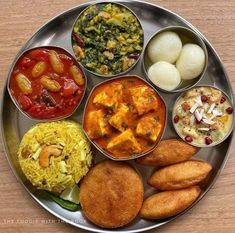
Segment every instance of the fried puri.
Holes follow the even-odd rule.
[[[83,212],[90,221],[99,226],[105,228],[115,228],[123,226],[131,222],[137,215],[142,206],[144,193],[143,183],[141,178],[133,168],[129,164],[122,162],[116,162],[107,160],[97,164],[95,167],[90,170],[81,183],[80,190],[80,201]]]
[[[181,140],[173,139],[169,139],[161,141],[154,151],[148,155],[141,157],[136,159],[136,162],[143,165],[161,166],[165,166],[173,164],[184,161],[189,159],[193,156],[198,152],[198,148],[188,144]]]
[[[169,191],[160,192],[149,197],[145,200],[142,207],[140,212],[140,216],[143,218],[150,219],[162,219],[173,216],[183,211],[187,208],[197,199],[200,194],[201,190],[200,190],[199,186],[193,186],[188,188],[179,190]]]
[[[168,166],[160,169],[153,173],[151,177],[148,180],[148,184],[158,189],[163,190],[172,190],[185,188],[199,183],[207,177],[209,173],[212,169],[212,166],[208,163],[203,161],[195,160],[188,160],[190,161],[185,161],[180,163]]]

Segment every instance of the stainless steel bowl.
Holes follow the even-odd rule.
[[[144,30],[142,25],[141,22],[138,17],[134,12],[134,11],[130,9],[130,8],[123,4],[116,2],[103,1],[99,1],[99,2],[92,4],[91,4],[83,10],[80,13],[77,17],[72,27],[71,36],[71,44],[73,44],[73,34],[74,28],[78,20],[85,11],[89,8],[95,5],[104,4],[110,4],[108,3],[114,4],[118,6],[120,6],[127,9],[129,11],[134,15],[139,23],[140,26],[143,32],[143,42],[142,46],[144,47]],[[138,62],[139,61],[143,51],[143,48],[139,55],[138,59],[136,61],[128,70],[121,72],[117,74],[109,75],[103,75],[95,72],[89,69],[83,65],[81,61],[79,61],[80,65],[84,67],[84,69],[93,74],[99,77],[108,78],[114,77],[126,74],[132,70]],[[74,53],[75,55],[75,52]],[[76,55],[75,56],[76,58]]]
[[[143,156],[152,152],[156,147],[161,140],[164,134],[167,122],[167,114],[168,116],[166,104],[164,100],[155,88],[145,80],[142,78],[136,75],[125,75],[127,76],[122,76],[111,78],[113,79],[106,80],[100,83],[93,87],[87,99],[84,110],[83,115],[82,123],[83,129],[86,135],[90,142],[94,145],[97,150],[107,157],[113,160],[118,161],[123,161],[135,159],[139,157]],[[87,116],[87,108],[90,98],[95,90],[100,86],[107,84],[109,82],[117,81],[121,79],[129,78],[132,77],[138,79],[139,79],[145,83],[145,84],[153,89],[161,100],[164,105],[165,109],[165,120],[163,129],[160,136],[156,142],[154,143],[153,147],[148,150],[141,153],[137,154],[133,156],[128,157],[116,158],[102,148],[91,139],[87,133],[85,128],[84,125],[85,119]]]
[[[150,39],[144,49],[143,62],[143,66],[144,72],[148,80],[158,89],[164,92],[168,93],[172,93],[181,92],[186,90],[194,86],[201,80],[205,73],[207,68],[208,62],[208,54],[207,49],[200,35],[196,32],[188,28],[180,26],[168,26],[156,32]],[[181,39],[183,45],[187,43],[193,43],[199,45],[203,50],[205,54],[205,64],[203,70],[200,75],[196,78],[189,80],[181,80],[181,82],[178,86],[178,87],[171,91],[166,90],[161,88],[154,84],[148,76],[148,71],[149,67],[153,64],[148,56],[147,51],[148,46],[151,40],[157,35],[166,31],[170,31],[175,32],[178,34]]]
[[[172,112],[172,123],[176,132],[180,138],[184,140],[187,143],[194,146],[201,148],[206,148],[215,146],[221,143],[227,139],[233,130],[234,128],[235,118],[234,120],[235,116],[234,112],[232,113],[233,117],[233,121],[231,127],[225,136],[222,140],[214,143],[212,143],[209,145],[203,145],[192,142],[190,143],[185,140],[184,136],[180,134],[177,130],[175,126],[176,124],[174,122],[174,116],[175,108],[177,103],[187,92],[197,88],[204,87],[210,87],[215,89],[221,91],[224,96],[226,97],[226,101],[229,101],[229,103],[233,108],[234,110],[234,104],[233,106],[232,102],[226,93],[217,87],[210,85],[199,85],[201,86],[197,86],[190,89],[185,92],[182,93],[176,100],[173,107]]]
[[[38,46],[40,47],[36,47],[25,50],[17,56],[14,63],[13,63],[9,72],[9,74],[7,82],[7,86],[8,92],[13,102],[19,111],[28,118],[32,120],[36,120],[39,122],[44,122],[61,120],[69,117],[74,114],[74,113],[77,109],[81,103],[84,97],[86,91],[87,83],[87,78],[83,69],[70,52],[69,52],[65,49],[61,47],[55,46]],[[53,48],[62,50],[65,53],[74,60],[75,63],[79,68],[82,72],[85,80],[85,84],[84,91],[80,100],[74,110],[70,113],[66,115],[58,117],[52,118],[42,119],[31,117],[28,113],[23,110],[22,110],[17,101],[12,94],[10,90],[10,81],[15,67],[18,62],[24,55],[30,51],[37,49],[44,49],[42,48],[47,49],[53,49]]]

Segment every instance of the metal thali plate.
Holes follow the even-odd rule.
[[[75,212],[67,211],[56,204],[50,201],[43,199],[35,193],[35,189],[30,184],[22,173],[17,160],[17,151],[20,140],[26,131],[33,125],[37,123],[37,121],[30,120],[20,113],[12,102],[5,86],[1,102],[1,129],[6,155],[14,173],[18,179],[33,198],[43,207],[48,211],[59,218],[75,226],[89,231],[100,232],[141,232],[155,228],[165,224],[186,212],[187,210],[177,216],[159,221],[153,221],[141,219],[137,217],[132,223],[122,228],[111,230],[102,229],[92,224],[84,218],[81,211]],[[231,87],[225,70],[221,61],[216,52],[206,38],[194,27],[184,19],[172,12],[158,6],[141,1],[134,0],[130,1],[120,0],[115,2],[122,3],[134,11],[139,18],[143,26],[145,35],[145,45],[151,36],[158,30],[167,26],[182,26],[187,27],[195,31],[205,42],[208,52],[208,67],[204,76],[201,80],[198,85],[204,85],[202,84],[212,85],[221,89],[228,95],[233,103],[233,96]],[[47,45],[54,46],[59,46],[64,48],[73,54],[73,50],[71,44],[71,32],[73,24],[78,14],[91,3],[87,3],[68,10],[55,17],[39,29],[27,42],[21,49],[12,64],[14,64],[19,55],[25,50],[34,47]],[[225,164],[232,139],[233,132],[224,142],[215,147],[201,149],[196,156],[211,163],[214,169],[211,175],[207,181],[203,186],[201,196],[190,208],[196,204],[207,192],[212,186]],[[172,108],[176,99],[181,93],[168,94],[170,93],[159,92],[165,101],[168,107],[168,119],[166,129],[163,138],[178,138],[171,121]],[[88,87],[83,102],[70,119],[81,123],[83,111],[87,96],[94,85],[104,80],[104,78],[98,77],[86,72],[88,80]],[[155,192],[154,189],[149,187],[146,183],[146,179],[150,176],[154,168],[138,165],[133,161],[129,161],[141,174],[144,180],[145,192],[145,198]],[[142,64],[142,56],[137,65],[128,74],[138,75],[144,78],[144,74]],[[97,152],[95,160],[96,162],[107,158]]]

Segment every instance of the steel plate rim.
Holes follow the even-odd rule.
[[[13,173],[17,179],[22,185],[32,198],[34,200],[42,207],[53,215],[74,226],[91,232],[108,233],[115,232],[113,231],[106,230],[100,229],[95,229],[77,224],[72,221],[60,216],[52,210],[43,204],[40,200],[36,198],[24,184],[17,174],[9,157],[7,156],[8,152],[6,141],[3,132],[3,102],[6,91],[7,78],[4,83],[4,86],[0,101],[1,105],[0,114],[0,127],[3,144],[3,150],[9,164]],[[167,220],[163,223],[159,223],[154,225],[136,230],[132,230],[124,231],[120,230],[119,232],[126,233],[130,233],[141,232],[153,229],[164,225],[176,219],[187,212],[203,199],[203,198],[209,191],[213,186],[224,168],[229,157],[232,144],[234,140],[235,130],[230,134],[231,141],[228,147],[226,154],[222,163],[217,173],[211,183],[193,204],[185,210],[179,214]],[[184,18],[170,10],[159,5],[140,0],[135,0],[132,2],[138,2],[152,6],[158,8],[171,14],[178,18],[182,21],[190,28],[190,27],[198,33],[199,33],[202,38],[210,47],[216,57],[221,64],[221,67],[228,82],[227,82],[232,96],[231,101],[234,106],[234,96],[232,87],[226,71],[224,67],[223,63],[217,52],[209,41],[199,30],[186,20]],[[47,21],[40,27],[35,31],[34,31],[32,35],[23,45],[19,50],[16,55],[16,57],[27,47],[27,43],[32,40],[32,38],[42,31],[44,27],[59,16],[72,11],[79,7],[83,7],[94,3],[93,2],[87,2],[70,8],[58,14]],[[115,2],[120,2],[124,3],[127,2],[131,2],[128,0],[112,0]],[[7,72],[7,77],[11,68],[14,63],[14,59],[13,62],[8,66],[10,67]],[[93,1],[98,3],[99,1]]]

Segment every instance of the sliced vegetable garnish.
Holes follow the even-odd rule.
[[[76,183],[73,187],[65,189],[61,194],[60,196],[62,199],[70,201],[74,203],[79,204],[80,202],[80,190],[77,184]]]
[[[46,196],[55,202],[63,208],[71,211],[76,211],[80,210],[80,205],[77,204],[67,200],[65,200],[54,194],[50,192],[46,191],[45,192]]]

